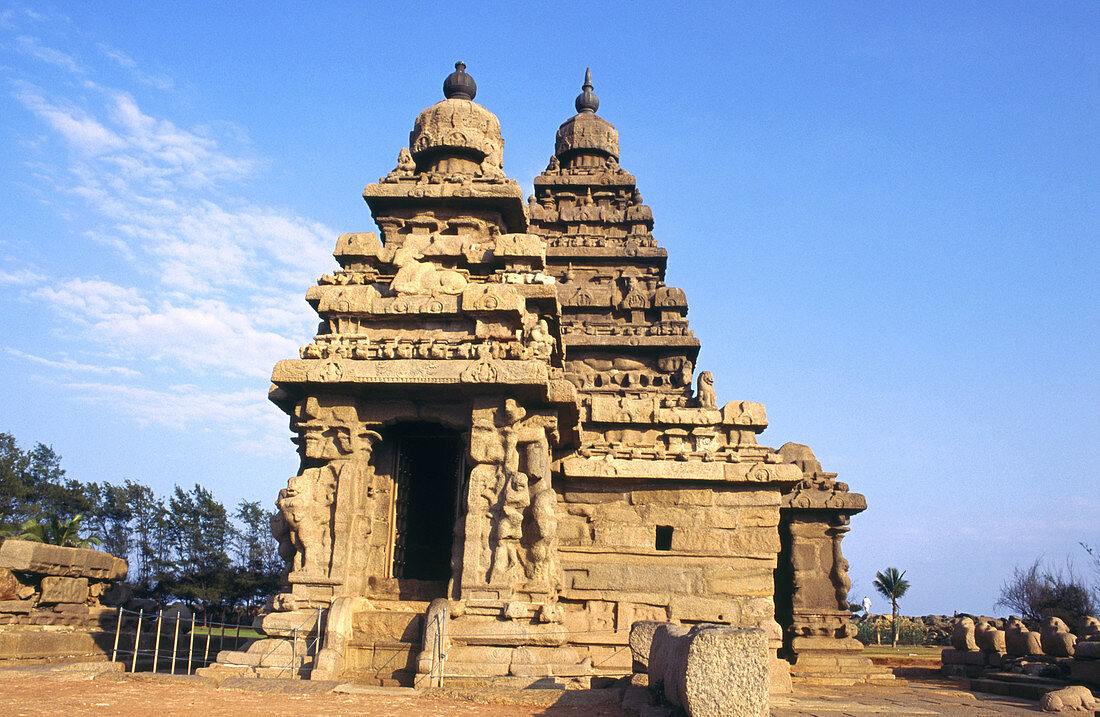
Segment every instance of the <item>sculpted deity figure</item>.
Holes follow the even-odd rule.
[[[833,568],[831,577],[834,585],[838,609],[843,610],[849,610],[848,594],[851,588],[851,580],[848,574],[849,563],[841,551],[841,535],[833,535]]]
[[[528,207],[527,205],[529,219],[535,221],[543,221],[546,217],[546,210],[537,200],[534,194],[531,194],[528,199]]]
[[[506,481],[503,494],[502,515],[497,524],[497,545],[494,557],[490,582],[502,582],[518,568],[522,568],[520,553],[520,544],[524,514],[530,503],[529,487],[527,474],[520,471],[510,471],[505,467]]]
[[[533,323],[527,331],[527,339],[535,358],[545,360],[549,359],[553,350],[554,340],[550,333],[547,321],[544,319],[540,319]]]
[[[533,538],[529,551],[531,558],[527,575],[533,582],[549,584],[552,578],[553,542],[556,538],[558,522],[556,514],[557,500],[551,485],[549,460],[550,456],[549,445],[544,440],[528,444],[527,451],[528,472],[538,481],[530,488],[533,495],[531,502],[531,510]]]
[[[416,168],[415,163],[408,148],[402,147],[399,153],[397,166],[396,168],[398,172],[409,174],[414,173]]]

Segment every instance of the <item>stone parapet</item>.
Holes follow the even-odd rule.
[[[18,572],[36,573],[41,575],[104,580],[124,580],[128,570],[126,561],[97,550],[65,547],[7,538],[0,547],[0,568],[5,568]]]

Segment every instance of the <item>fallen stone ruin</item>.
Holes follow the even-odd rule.
[[[129,592],[124,585],[128,567],[125,561],[98,550],[65,547],[8,538],[0,546],[0,664],[32,663],[76,659],[107,659],[116,626],[117,606],[129,599]]]

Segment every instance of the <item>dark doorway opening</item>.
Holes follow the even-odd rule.
[[[437,425],[416,423],[398,426],[391,433],[396,445],[396,490],[393,577],[404,580],[443,581],[444,585],[450,579],[458,488],[463,467],[463,445],[459,434]]]
[[[786,659],[791,659],[795,656],[791,649],[791,643],[793,636],[790,631],[793,621],[793,608],[794,576],[792,562],[792,543],[790,522],[781,518],[779,529],[781,546],[776,568],[773,573],[774,581],[774,593],[775,619],[782,629],[783,637],[783,646],[779,651],[779,657]]]

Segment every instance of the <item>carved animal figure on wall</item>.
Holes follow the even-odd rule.
[[[1006,648],[1005,631],[998,629],[986,619],[980,619],[975,626],[975,640],[979,649],[984,652],[1006,653]]]
[[[1082,618],[1079,624],[1077,633],[1080,641],[1100,640],[1100,619],[1091,616]]]
[[[951,643],[954,649],[961,651],[977,651],[978,648],[975,639],[975,623],[970,617],[964,617],[957,620],[952,628],[951,639]]]
[[[714,381],[712,373],[708,371],[704,371],[699,374],[696,402],[699,407],[707,409],[717,409],[717,400],[714,385]]]
[[[1028,630],[1020,618],[1013,616],[1009,620],[1006,626],[1006,649],[1008,654],[1020,656],[1043,654],[1040,637],[1040,633]]]
[[[276,539],[278,546],[278,553],[290,571],[293,569],[293,563],[296,552],[293,542],[290,535],[290,528],[286,521],[284,514],[280,510],[273,513],[270,522],[270,529],[272,536]]]
[[[1041,698],[1039,705],[1042,710],[1048,712],[1060,712],[1071,711],[1092,712],[1096,706],[1096,701],[1088,687],[1075,685],[1045,693]]]
[[[430,243],[430,239],[420,239],[414,240],[410,237],[394,254],[393,263],[398,269],[391,284],[391,289],[399,295],[447,294],[454,295],[461,294],[468,282],[465,276],[457,271],[443,268],[429,261],[422,261],[424,248]]]
[[[289,479],[287,488],[280,492],[280,497],[276,502],[288,526],[290,539],[296,551],[293,559],[292,570],[308,574],[323,574],[327,572],[331,540],[332,505],[335,497],[335,480],[330,471],[312,468]]]
[[[1040,632],[1040,637],[1042,649],[1046,654],[1057,657],[1072,657],[1074,654],[1077,637],[1070,632],[1068,627],[1064,621],[1057,617],[1051,616],[1044,619]]]

